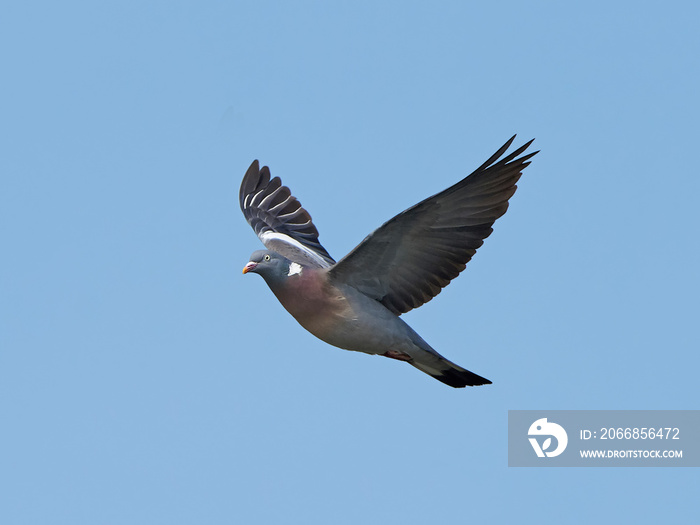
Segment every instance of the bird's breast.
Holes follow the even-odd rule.
[[[272,290],[285,308],[303,327],[316,336],[324,340],[328,340],[328,334],[336,331],[338,326],[351,321],[356,316],[347,300],[338,289],[328,282],[325,273],[320,272],[313,272],[306,269],[300,274],[290,276],[283,289]]]
[[[406,341],[406,325],[382,305],[374,300],[349,287],[341,288],[334,286],[326,277],[326,273],[320,273],[310,278],[304,275],[306,269],[301,275],[290,277],[283,289],[272,290],[288,312],[307,330],[320,339],[330,344],[341,348],[369,353],[383,353],[389,348],[401,348]]]

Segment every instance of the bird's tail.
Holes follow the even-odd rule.
[[[408,361],[411,365],[441,382],[455,388],[461,388],[467,386],[475,386],[487,384],[491,384],[491,381],[459,366],[436,353],[424,351],[418,356],[414,356]]]

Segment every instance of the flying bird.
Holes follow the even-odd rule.
[[[492,230],[493,222],[505,213],[523,170],[537,151],[522,156],[533,140],[504,157],[515,135],[486,162],[460,182],[398,214],[369,235],[347,255],[337,262],[319,242],[319,234],[309,214],[278,177],[271,178],[269,168],[253,161],[242,181],[239,198],[243,214],[267,249],[254,251],[242,273],[256,273],[261,276],[283,306],[304,328],[323,341],[339,348],[383,356],[406,362],[447,385],[457,388],[487,384],[491,381],[459,366],[439,354],[398,316],[431,300],[460,273]]]

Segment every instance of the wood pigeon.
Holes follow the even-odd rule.
[[[384,356],[406,362],[442,382],[455,388],[488,384],[492,382],[445,359],[398,316],[431,300],[460,273],[491,232],[494,221],[506,212],[509,198],[516,192],[516,183],[535,152],[519,157],[533,140],[501,159],[514,140],[514,136],[480,167],[458,183],[402,212],[371,233],[345,257],[336,262],[318,241],[319,234],[309,214],[278,177],[271,178],[268,166],[260,169],[257,159],[252,163],[242,181],[239,196],[241,209],[250,225],[268,250],[255,251],[242,271],[260,274],[284,308],[307,330],[326,343],[344,349]]]

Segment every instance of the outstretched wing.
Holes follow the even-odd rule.
[[[531,141],[507,156],[499,160],[514,140],[514,136],[478,169],[460,182],[404,211],[373,232],[328,272],[336,282],[346,284],[379,301],[397,315],[418,307],[432,299],[461,272],[483,242],[491,233],[494,221],[506,212],[509,198],[516,192],[516,183],[535,152],[516,158],[530,146]]]
[[[266,165],[260,170],[258,160],[255,160],[248,169],[241,184],[239,195],[241,209],[248,222],[266,247],[299,264],[315,267],[330,267],[335,261],[318,241],[318,232],[309,214],[292,194],[289,189],[281,184],[281,180],[277,177],[270,179],[270,171]]]

